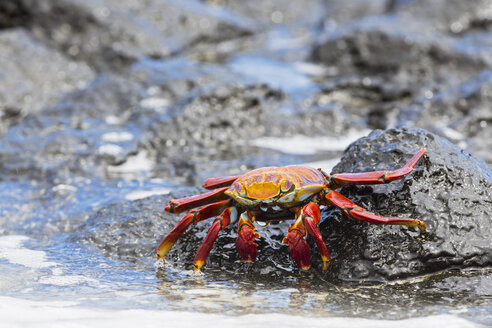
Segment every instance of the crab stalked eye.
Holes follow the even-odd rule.
[[[291,191],[291,190],[293,186],[293,185],[292,181],[288,180],[283,180],[282,185],[281,183],[282,187],[282,192],[284,192]]]
[[[237,182],[236,182],[232,185],[232,189],[238,194],[241,195],[245,195],[245,190],[242,184]]]

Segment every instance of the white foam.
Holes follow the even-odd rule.
[[[62,287],[69,286],[78,285],[84,283],[91,283],[96,284],[100,286],[98,281],[95,279],[80,275],[67,275],[63,274],[63,269],[59,267],[54,267],[51,271],[51,275],[41,277],[38,280],[39,283],[60,286],[64,286]]]
[[[133,134],[132,134],[128,132],[110,132],[103,134],[101,138],[103,142],[115,143],[118,142],[127,142],[133,140],[134,138]]]
[[[367,135],[371,131],[367,130],[363,130],[361,131],[352,131],[344,136],[338,137],[319,136],[315,137],[310,137],[302,135],[297,135],[289,138],[269,137],[263,137],[253,140],[252,144],[259,147],[271,149],[283,152],[288,154],[309,155],[322,151],[341,151],[345,149],[353,142],[358,139]]]
[[[160,188],[158,189],[146,190],[142,190],[134,191],[129,193],[124,197],[128,200],[136,200],[145,198],[150,196],[157,195],[164,195],[169,194],[171,190],[167,188]]]
[[[140,101],[140,105],[144,108],[153,110],[157,112],[162,112],[166,110],[167,108],[171,103],[169,99],[158,97],[147,97],[149,98],[145,98]]]
[[[46,253],[42,251],[28,249],[23,247],[23,243],[29,239],[28,237],[20,235],[9,235],[0,237],[0,258],[4,258],[11,263],[25,266],[26,267],[35,269],[49,267],[58,265],[54,262],[50,262],[46,260]]]
[[[306,163],[303,165],[306,165],[318,169],[316,168],[321,168],[324,172],[329,174],[333,168],[339,161],[339,159],[335,159],[331,160],[319,161]]]
[[[276,313],[239,315],[239,316],[176,311],[165,311],[137,309],[114,310],[110,309],[96,309],[83,307],[73,302],[56,301],[56,302],[26,300],[12,297],[0,296],[0,316],[3,327],[34,327],[38,328],[49,327],[53,328],[64,327],[101,327],[116,326],[120,328],[150,327],[163,326],[177,328],[198,326],[205,328],[235,327],[240,328],[272,327],[295,328],[303,327],[318,328],[334,327],[343,328],[356,327],[367,328],[372,327],[387,328],[402,327],[400,328],[428,327],[467,328],[480,327],[480,325],[454,315],[438,315],[400,320],[378,320],[329,316],[323,317],[296,316]]]
[[[147,156],[147,151],[140,151],[137,155],[128,157],[125,163],[115,166],[109,166],[108,169],[109,171],[117,173],[130,173],[147,172],[153,170],[154,164]]]
[[[71,185],[63,184],[59,184],[53,187],[53,191],[57,192],[60,191],[69,191],[74,192],[78,189],[77,188]]]
[[[265,83],[275,88],[278,88],[288,92],[299,90],[306,90],[314,85],[309,77],[291,65],[283,62],[256,56],[249,56],[236,56],[230,63],[230,67],[236,72],[260,82]]]
[[[103,144],[105,145],[101,145],[98,149],[98,153],[101,154],[111,155],[115,156],[123,153],[124,151],[122,147],[118,145],[112,144]]]
[[[97,280],[80,275],[55,275],[42,277],[38,280],[39,283],[60,286],[69,286],[78,285],[84,283],[98,283]]]
[[[449,138],[453,140],[463,140],[466,138],[465,135],[451,128],[444,126],[443,125],[442,130],[443,134],[448,138]]]
[[[105,118],[105,122],[110,125],[116,125],[120,124],[122,120],[119,117],[111,115]]]
[[[321,76],[325,74],[326,74],[326,69],[324,66],[306,62],[297,62],[293,64],[296,69],[301,72],[312,76]]]

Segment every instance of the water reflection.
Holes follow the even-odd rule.
[[[362,285],[324,281],[314,270],[300,279],[291,279],[287,281],[275,281],[270,285],[236,277],[226,280],[217,279],[217,274],[208,272],[197,274],[192,271],[177,271],[166,266],[158,267],[156,276],[160,280],[156,285],[159,295],[174,309],[184,309],[192,311],[233,314],[270,313],[300,314],[310,316],[343,316],[388,319],[402,319],[435,314],[456,313],[468,318],[473,318],[475,311],[470,309],[470,304],[476,305],[480,311],[486,311],[486,304],[490,304],[490,285],[492,281],[492,270],[473,270],[459,273],[455,272],[441,273],[421,278],[380,284]],[[441,285],[449,285],[451,279],[456,281],[456,289],[444,290]]]

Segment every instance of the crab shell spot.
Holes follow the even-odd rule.
[[[265,182],[253,183],[250,185],[245,187],[246,191],[248,197],[259,200],[263,200],[275,197],[280,193],[280,188],[278,184],[276,184],[272,181]]]

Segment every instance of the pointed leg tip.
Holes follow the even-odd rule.
[[[323,259],[324,264],[323,262],[323,264],[322,271],[326,271],[329,267],[331,263],[331,260],[327,259]]]
[[[157,257],[160,258],[164,258],[165,256],[170,250],[175,243],[174,241],[166,240],[164,240],[156,250]]]
[[[202,260],[196,260],[194,263],[193,271],[194,270],[196,272],[200,272],[202,265],[203,267],[204,261]]]
[[[163,248],[159,247],[156,251],[156,254],[159,259],[162,258],[164,258],[167,253],[168,253],[169,249],[170,248]]]
[[[418,228],[422,231],[426,231],[426,226],[424,222],[420,221],[419,220]]]

